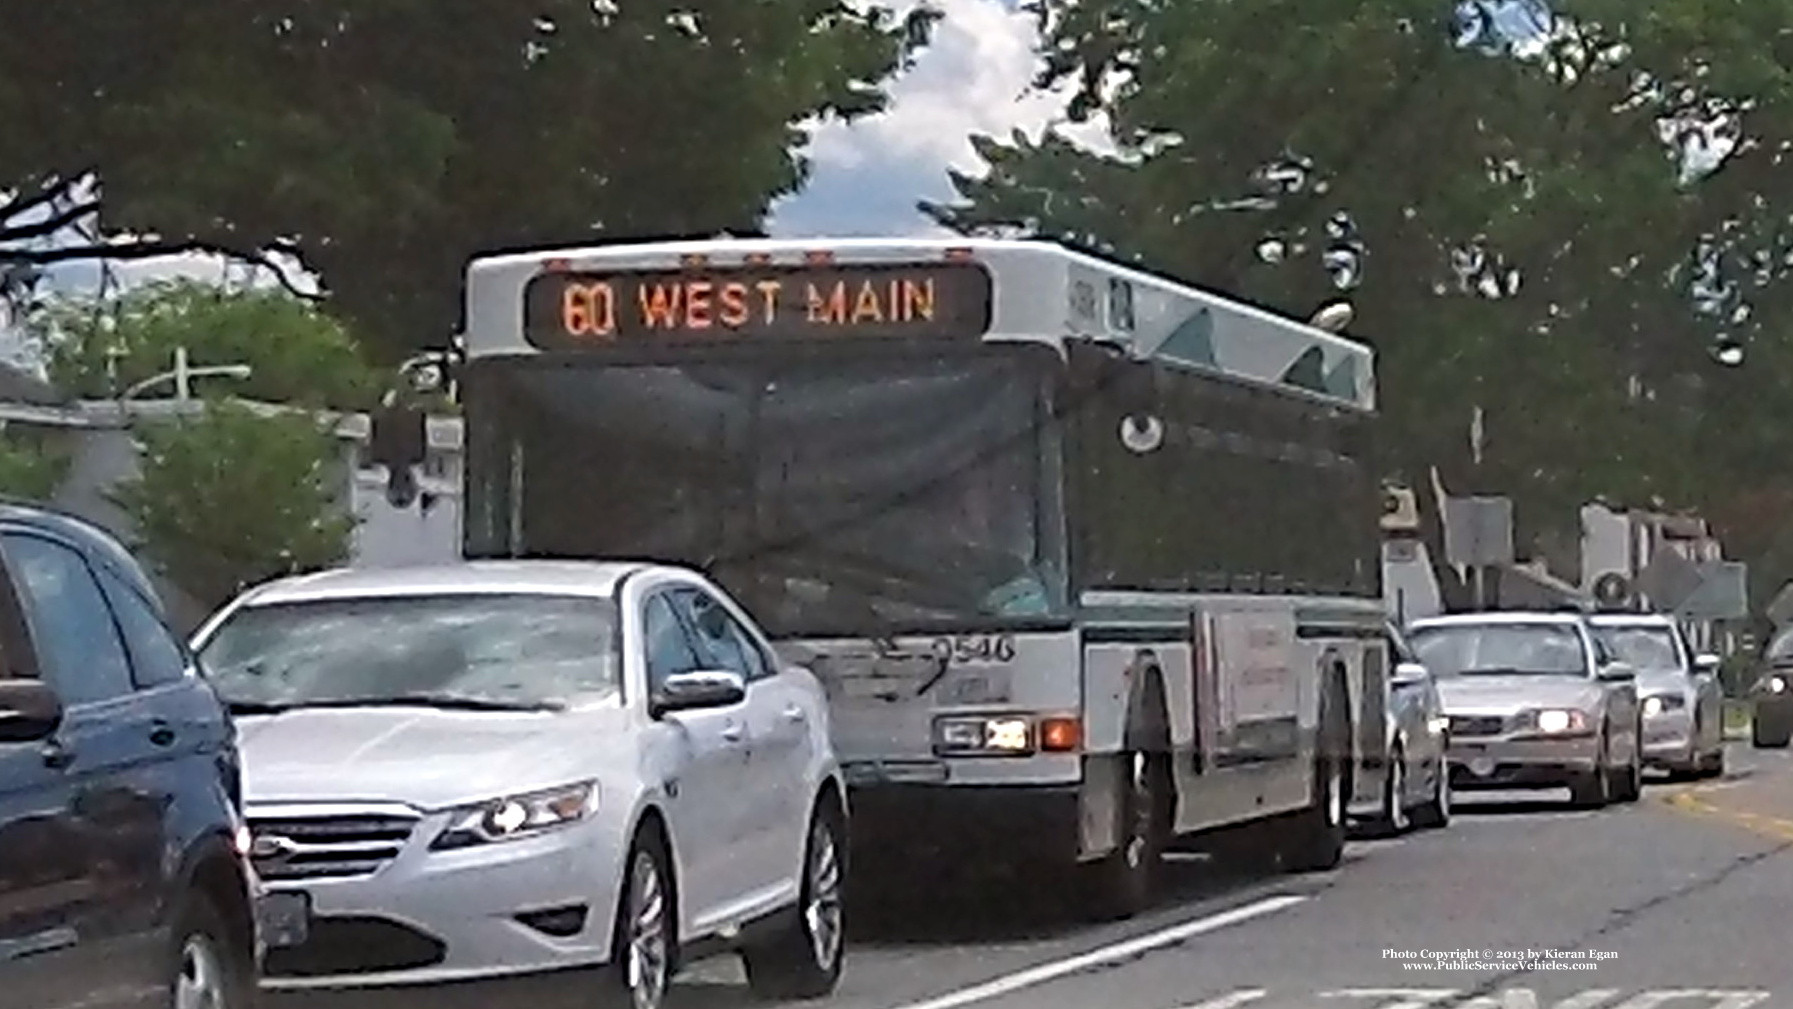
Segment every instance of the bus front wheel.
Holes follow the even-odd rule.
[[[1149,907],[1160,871],[1168,826],[1165,814],[1172,785],[1168,753],[1138,751],[1124,755],[1123,781],[1119,797],[1117,846],[1108,856],[1089,866],[1087,915],[1095,921],[1115,921],[1132,917]]]
[[[1294,872],[1318,872],[1335,868],[1341,862],[1346,835],[1346,810],[1349,786],[1345,770],[1350,750],[1348,729],[1342,704],[1335,686],[1325,694],[1321,714],[1321,730],[1316,741],[1311,802],[1309,807],[1297,815],[1296,826],[1284,857],[1285,867]]]

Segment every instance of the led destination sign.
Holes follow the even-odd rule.
[[[725,268],[631,272],[548,272],[533,278],[524,290],[524,335],[537,347],[549,350],[598,349],[618,343],[662,340],[884,338],[978,338],[990,327],[992,287],[988,272],[974,263],[934,263]]]

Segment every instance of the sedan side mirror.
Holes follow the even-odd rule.
[[[35,680],[0,680],[0,743],[36,742],[48,738],[60,727],[64,713],[62,704],[53,689],[43,682]]]
[[[1620,662],[1614,662],[1604,666],[1598,671],[1597,679],[1606,682],[1628,682],[1635,681],[1636,677],[1635,671],[1627,664]]]
[[[1416,662],[1400,662],[1394,668],[1390,683],[1397,687],[1401,687],[1417,685],[1426,681],[1429,674],[1425,666]]]
[[[1722,661],[1718,655],[1707,653],[1703,653],[1696,656],[1693,664],[1696,672],[1705,673],[1715,673],[1719,668]]]
[[[680,711],[728,707],[743,702],[746,695],[745,679],[731,670],[699,670],[670,676],[663,681],[650,699],[650,714],[656,718]]]

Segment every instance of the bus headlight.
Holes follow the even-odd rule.
[[[1001,715],[939,718],[935,723],[934,746],[937,753],[950,754],[1024,755],[1034,751],[1034,733],[1031,721],[1024,716]]]
[[[938,718],[934,723],[933,742],[935,754],[943,756],[1022,756],[1037,753],[1070,753],[1079,751],[1082,741],[1082,724],[1079,718],[1068,716],[1039,716],[1028,714],[995,714],[991,715],[957,715]]]

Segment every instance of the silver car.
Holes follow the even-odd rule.
[[[1409,639],[1419,660],[1437,677],[1450,732],[1449,752],[1453,788],[1510,789],[1568,787],[1576,804],[1589,807],[1636,800],[1641,793],[1641,713],[1634,670],[1607,648],[1580,614],[1503,612],[1446,616],[1417,621],[1409,627]]]
[[[1385,834],[1401,834],[1413,827],[1440,828],[1449,824],[1451,814],[1448,752],[1448,726],[1436,677],[1418,660],[1401,630],[1389,623],[1384,631],[1387,659],[1392,665],[1387,702],[1388,760],[1386,765],[1382,804],[1375,826]]]
[[[1651,614],[1611,614],[1589,619],[1601,641],[1638,673],[1637,689],[1643,703],[1644,765],[1680,777],[1704,778],[1722,775],[1725,766],[1722,718],[1722,691],[1716,675],[1719,659],[1714,655],[1695,653],[1672,617]]]

